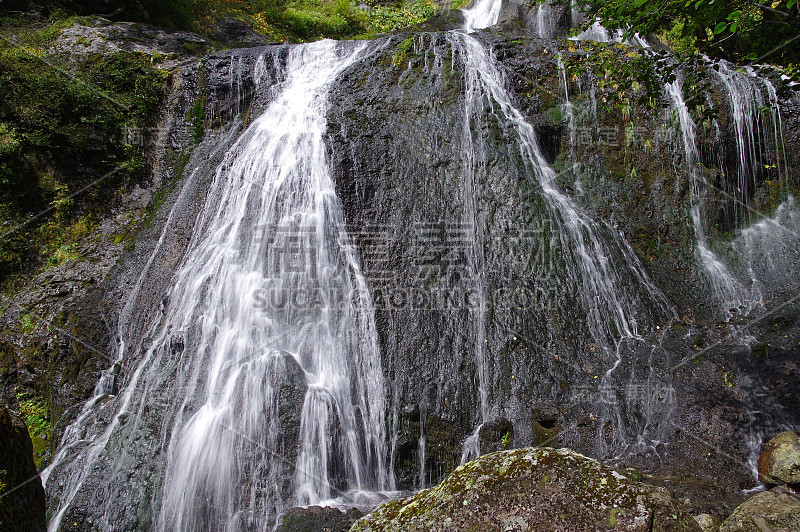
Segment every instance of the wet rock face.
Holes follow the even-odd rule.
[[[542,3],[523,0],[508,0],[503,3],[497,23],[510,31],[519,31],[526,35],[533,35],[544,38],[567,37],[571,28],[581,21],[573,19],[573,13],[569,3],[548,1]]]
[[[663,489],[632,481],[591,459],[565,449],[538,448],[503,451],[486,455],[457,469],[440,485],[409,498],[387,503],[355,524],[351,531],[384,531],[473,530],[499,531],[548,530],[571,531],[596,530],[653,531],[702,531],[693,517]]]
[[[0,529],[9,532],[33,532],[44,531],[46,527],[45,514],[45,495],[33,459],[33,448],[25,423],[4,406],[0,406]]]
[[[732,532],[795,531],[800,530],[800,497],[793,491],[785,487],[778,487],[766,492],[757,494],[738,507],[720,526],[719,532]]]
[[[798,309],[788,306],[779,321],[759,323],[735,313],[720,319],[706,278],[696,261],[696,241],[689,218],[690,186],[685,172],[680,132],[670,117],[670,104],[656,85],[650,103],[623,104],[598,73],[584,68],[566,74],[577,126],[573,132],[565,114],[556,55],[568,64],[593,64],[615,75],[626,60],[661,61],[624,46],[607,47],[545,40],[504,30],[475,34],[494,53],[516,106],[535,130],[545,158],[558,175],[558,185],[589,214],[623,236],[654,283],[675,307],[677,319],[651,325],[650,349],[624,353],[612,384],[599,385],[616,354],[603,351],[586,332],[586,321],[564,276],[564,255],[536,185],[521,163],[513,131],[484,109],[488,118],[473,120],[464,129],[465,67],[441,34],[399,35],[344,73],[332,90],[327,143],[337,188],[374,300],[386,379],[398,421],[395,460],[399,488],[418,487],[420,427],[401,414],[410,404],[449,425],[443,441],[427,433],[426,450],[462,443],[483,419],[507,418],[513,425],[516,445],[564,445],[595,457],[614,457],[613,440],[621,433],[600,414],[607,405],[618,407],[625,440],[634,448],[628,465],[678,478],[674,484],[696,486],[681,490],[699,512],[730,512],[740,501],[726,496],[755,485],[747,461],[755,458],[747,412],[759,409],[758,427],[768,434],[783,423],[796,423],[797,379]],[[475,355],[474,277],[467,267],[473,230],[483,235],[489,302],[484,316],[489,415],[480,415],[479,365]],[[698,125],[698,144],[717,188],[726,190],[723,175],[733,175],[737,149],[730,135],[714,136],[712,127]],[[474,179],[475,216],[471,216],[462,165],[467,132],[485,140],[479,153],[482,174]],[[721,249],[728,249],[731,236],[721,229],[727,198],[716,188],[708,193],[707,229]],[[705,80],[722,129],[732,127],[731,108],[712,68],[704,65],[696,74]],[[787,143],[793,143],[796,98],[783,98]],[[768,348],[744,349],[733,339],[745,329]],[[796,150],[788,150],[788,168],[797,168]],[[765,198],[769,177],[752,197]],[[639,442],[637,431],[648,432],[652,445]],[[798,182],[789,179],[788,190],[798,190]],[[687,484],[687,471],[699,478]],[[765,213],[778,204],[766,202]]]
[[[767,443],[758,459],[758,472],[760,481],[771,484],[781,484],[800,485],[800,442],[796,433],[789,431],[777,435]]]

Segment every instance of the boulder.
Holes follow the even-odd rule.
[[[356,508],[351,508],[344,512],[338,509],[330,507],[310,506],[293,508],[286,512],[281,525],[276,530],[276,532],[346,532],[357,519],[364,515]]]
[[[760,481],[771,484],[800,484],[800,442],[796,433],[789,431],[778,434],[767,443],[758,459],[758,475]]]
[[[0,406],[0,530],[8,532],[22,531],[29,532],[44,531],[46,527],[46,511],[44,491],[34,463],[32,443],[24,422],[4,406]]]
[[[695,519],[700,526],[703,532],[718,532],[720,525],[720,521],[715,517],[709,514],[704,513],[695,516],[694,515]]]
[[[738,507],[734,511],[721,525],[719,532],[791,532],[800,530],[800,497],[789,488],[781,486],[765,492],[760,493],[752,497]]]
[[[562,531],[609,530],[640,531],[703,531],[692,516],[664,489],[633,481],[594,460],[566,449],[538,448],[524,448],[485,455],[458,468],[438,486],[407,498],[389,502],[355,523],[350,531],[418,531],[441,530],[522,531],[557,530]]]

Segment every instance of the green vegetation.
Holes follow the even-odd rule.
[[[589,50],[596,52],[584,57],[578,56],[569,57],[565,62],[565,70],[570,76],[579,77],[588,71],[592,73],[600,90],[600,103],[605,111],[618,110],[625,121],[629,121],[633,103],[649,107],[659,105],[661,90],[664,83],[675,81],[674,64],[666,57],[646,57],[622,45],[608,45],[601,43],[587,43]]]
[[[69,18],[41,21],[32,25],[28,17],[7,17],[0,20],[0,88],[4,94],[0,106],[0,252],[0,280],[33,265],[52,266],[78,256],[76,243],[91,232],[113,205],[114,198],[127,187],[147,176],[147,167],[142,147],[124,136],[124,131],[138,131],[149,126],[163,94],[168,74],[153,67],[149,57],[142,54],[123,52],[113,54],[64,57],[48,47],[62,30],[81,19]]]
[[[395,67],[401,69],[403,68],[408,58],[409,53],[413,46],[413,37],[410,37],[405,40],[401,42],[397,49],[397,50],[393,57],[392,62]]]
[[[699,52],[736,61],[765,61],[795,70],[800,62],[800,3],[796,0],[781,0],[766,2],[747,0],[587,0],[584,4],[590,19],[598,18],[607,28],[627,30],[629,36],[636,32],[645,35],[656,34],[680,52]]]
[[[361,4],[364,8],[358,6],[354,0],[291,0],[286,2],[253,2],[249,8],[236,10],[230,15],[250,23],[256,31],[269,35],[279,40],[291,42],[303,42],[326,38],[346,39],[351,38],[370,38],[380,33],[388,32],[420,23],[436,13],[436,6],[432,0],[400,0],[387,5],[376,0],[368,0]]]
[[[52,435],[53,428],[51,420],[50,410],[44,401],[40,399],[24,393],[18,393],[17,398],[19,405],[19,415],[24,420],[33,444],[33,453],[36,466],[39,467],[46,452],[49,446]]]
[[[208,34],[219,19],[230,17],[244,22],[258,32],[277,40],[289,42],[304,42],[327,38],[343,39],[352,38],[365,38],[420,23],[436,13],[437,7],[433,0],[363,0],[256,0],[252,1],[230,0],[176,0],[172,2],[161,2],[154,0],[137,0],[133,2],[118,0],[92,0],[85,2],[70,0],[52,0],[43,2],[17,1],[12,0],[10,9],[29,10],[34,4],[52,14],[92,15],[100,14],[113,20],[132,21]],[[462,7],[468,0],[453,0],[452,8]]]

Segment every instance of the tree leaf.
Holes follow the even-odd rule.
[[[736,20],[740,17],[742,12],[739,10],[733,12],[728,15],[727,20],[731,21],[732,20]]]
[[[789,9],[790,9],[796,4],[797,0],[789,0],[787,3],[786,8]]]
[[[728,24],[727,22],[721,22],[717,24],[717,25],[714,29],[714,34],[717,35],[723,32],[727,28]]]

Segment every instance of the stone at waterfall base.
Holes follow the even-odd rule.
[[[758,459],[758,475],[760,481],[771,484],[800,484],[800,441],[796,433],[789,431],[778,434],[767,443]]]
[[[292,508],[284,515],[282,523],[276,530],[276,532],[345,532],[351,528],[351,524],[364,514],[356,508],[350,508],[345,512],[333,507],[308,506]]]
[[[704,513],[694,516],[694,517],[697,522],[700,526],[703,532],[718,532],[720,525],[720,520],[713,516],[709,514]]]
[[[792,489],[782,486],[755,495],[739,506],[723,523],[719,530],[721,532],[794,532],[800,530],[800,498]]]
[[[633,481],[596,461],[566,449],[526,448],[499,452],[483,456],[458,468],[437,487],[423,491],[411,497],[386,503],[354,524],[350,531],[437,531],[441,530],[510,531],[567,531],[606,530],[635,531],[703,531],[696,521],[665,489]]]

